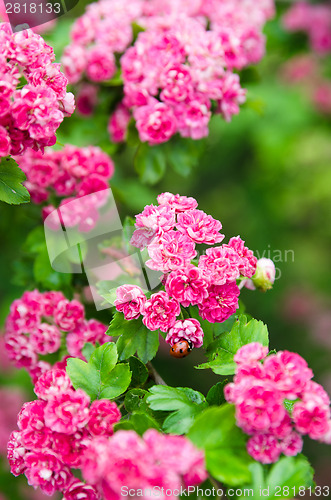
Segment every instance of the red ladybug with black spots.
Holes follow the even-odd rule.
[[[192,351],[193,347],[193,343],[185,339],[182,339],[173,345],[170,349],[170,353],[173,357],[178,358],[184,358]]]

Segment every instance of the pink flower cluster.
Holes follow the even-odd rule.
[[[56,352],[60,349],[62,340],[66,334],[66,342],[68,351],[71,356],[83,358],[82,349],[86,342],[103,344],[110,339],[105,334],[107,327],[95,320],[85,320],[84,306],[77,300],[68,301],[61,292],[49,292],[41,293],[35,290],[30,292],[25,292],[21,298],[14,301],[11,306],[9,315],[6,320],[5,347],[9,359],[19,368],[23,367],[27,369],[34,381],[43,373],[51,368],[49,363],[40,359],[40,355],[42,356]]]
[[[118,431],[111,438],[102,437],[94,440],[89,443],[87,450],[84,454],[83,476],[88,483],[95,485],[105,500],[121,499],[121,488],[126,485],[130,488],[143,490],[147,488],[159,487],[174,493],[167,493],[167,498],[173,499],[177,498],[176,490],[180,491],[181,487],[197,486],[207,478],[203,452],[196,449],[192,443],[184,436],[163,435],[154,429],[149,429],[141,439],[134,431]]]
[[[228,402],[235,404],[237,425],[245,432],[251,436],[247,444],[247,450],[254,459],[264,463],[272,463],[277,461],[282,453],[288,456],[294,456],[301,452],[303,444],[302,435],[308,435],[310,438],[331,444],[331,424],[330,399],[321,385],[312,381],[313,373],[303,358],[298,354],[286,351],[280,351],[276,354],[268,355],[268,349],[255,341],[240,348],[234,358],[237,366],[234,382],[229,384],[225,388],[225,396]]]
[[[299,85],[304,93],[314,106],[318,112],[328,115],[331,115],[331,84],[330,79],[326,78],[324,74],[324,63],[313,54],[305,54],[293,57],[282,66],[281,73],[282,79],[288,84]]]
[[[52,48],[45,43],[42,37],[27,29],[13,34],[9,23],[0,23],[0,157],[22,154],[26,148],[31,147],[36,150],[55,144],[56,140],[55,133],[65,116],[70,116],[74,110],[74,98],[72,94],[66,92],[67,79],[60,70],[60,65],[53,62],[55,58]]]
[[[91,500],[96,500],[100,498],[94,487],[75,478],[71,469],[81,469],[84,461],[84,454],[92,440],[112,436],[114,424],[120,420],[121,414],[115,403],[108,400],[95,400],[90,406],[90,397],[80,389],[74,390],[64,369],[54,367],[43,374],[36,383],[35,389],[38,399],[24,404],[18,416],[18,422],[19,431],[12,432],[8,445],[8,458],[12,473],[16,476],[24,473],[28,479],[28,483],[35,488],[39,487],[45,494],[51,495],[58,491],[63,492],[65,499],[85,498]]]
[[[241,277],[250,278],[255,274],[257,261],[252,251],[247,248],[239,236],[230,239],[229,243],[207,249],[205,255],[201,255],[198,260],[193,260],[197,257],[196,244],[212,245],[221,242],[225,236],[219,232],[222,228],[222,223],[197,208],[198,204],[194,198],[166,193],[158,196],[159,205],[146,206],[142,213],[136,216],[136,227],[130,243],[142,250],[146,247],[150,258],[145,264],[151,269],[162,272],[165,290],[152,294],[149,300],[138,286],[126,285],[117,288],[117,299],[114,303],[118,311],[123,312],[126,320],[137,319],[141,314],[143,322],[152,332],[158,329],[167,333],[166,340],[172,345],[181,339],[190,340],[195,348],[202,346],[203,332],[199,322],[192,318],[182,321],[177,319],[181,312],[181,306],[185,308],[191,305],[198,305],[201,318],[213,322],[223,322],[237,310],[240,291],[236,281]]]
[[[71,83],[77,83],[85,76],[92,82],[102,83],[111,79],[121,69],[124,88],[124,98],[110,118],[109,131],[113,142],[124,141],[131,114],[134,117],[141,141],[156,144],[165,142],[177,132],[184,137],[198,139],[208,134],[208,124],[212,114],[212,102],[216,111],[229,121],[233,115],[239,113],[239,105],[245,101],[245,91],[241,88],[239,77],[233,70],[241,69],[250,64],[256,63],[263,57],[265,42],[262,30],[265,23],[274,13],[274,0],[222,0],[196,0],[190,3],[185,0],[130,0],[124,3],[119,0],[101,0],[88,6],[85,14],[76,21],[71,32],[71,43],[65,50],[63,58],[64,71]],[[139,25],[143,30],[134,41],[132,23]],[[115,55],[122,54],[118,69]]]
[[[98,218],[98,212],[99,200],[94,197],[85,198],[81,204],[69,202],[95,192],[109,189],[108,181],[114,173],[114,165],[112,159],[98,147],[90,146],[81,148],[68,144],[61,150],[46,149],[44,154],[29,149],[20,157],[15,158],[27,177],[25,184],[31,195],[32,200],[36,203],[46,202],[54,191],[58,197],[64,198],[60,204],[62,218],[67,227],[78,225],[80,230],[87,231],[93,228]],[[43,215],[46,217],[56,208],[50,205],[43,208]]]
[[[284,16],[283,19],[283,26],[289,31],[301,31],[307,33],[312,50],[322,55],[327,54],[331,51],[331,8],[329,5],[319,4],[312,5],[305,1],[300,1],[292,5]]]

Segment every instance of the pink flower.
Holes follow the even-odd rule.
[[[92,115],[95,108],[98,102],[98,89],[95,85],[86,83],[82,87],[79,91],[76,97],[77,111],[84,116],[88,116]]]
[[[221,222],[206,214],[202,210],[193,209],[179,214],[178,217],[177,229],[184,234],[191,238],[196,243],[214,244],[222,241],[225,236],[219,233],[222,228]]]
[[[283,403],[283,399],[281,394],[274,390],[273,386],[261,381],[257,381],[252,387],[250,384],[244,387],[236,404],[236,414],[237,424],[246,432],[250,434],[257,432],[267,432],[273,424],[273,426],[282,422],[286,413]]]
[[[256,460],[264,464],[268,464],[272,463],[277,462],[279,458],[282,451],[281,447],[279,443],[276,438],[272,435],[264,434],[256,434],[248,440],[247,446],[247,450],[250,455]]]
[[[210,109],[211,105],[210,100],[204,96],[195,93],[195,96],[187,102],[179,104],[175,107],[175,115],[177,119],[178,126],[178,130],[183,137],[189,137],[195,140],[208,136],[209,131],[208,126],[211,117],[211,113]]]
[[[87,62],[86,73],[88,78],[93,81],[99,82],[111,79],[114,75],[116,71],[116,65],[114,55],[106,49],[106,51],[104,46],[100,45],[101,46],[95,46],[90,49],[87,54]]]
[[[177,127],[176,119],[172,108],[166,104],[153,100],[147,105],[137,108],[133,111],[133,115],[136,121],[136,125],[141,142],[147,142],[152,145],[162,143],[167,141],[175,134]]]
[[[299,453],[301,453],[303,446],[303,442],[302,438],[299,434],[294,431],[293,431],[281,441],[281,445],[282,453],[287,456],[295,456]]]
[[[208,296],[199,306],[199,312],[201,317],[212,323],[219,322],[223,322],[236,312],[238,305],[238,299],[240,292],[238,286],[234,283],[231,283],[223,285],[211,285],[208,289]]]
[[[266,373],[266,378],[273,382],[279,391],[283,392],[284,396],[290,399],[295,399],[303,391],[305,386],[313,376],[313,372],[308,366],[305,360],[300,356],[298,354],[287,351],[280,351],[276,354],[272,354],[265,359],[264,366]]]
[[[311,398],[307,400],[295,403],[293,408],[292,417],[295,424],[296,430],[303,434],[308,434],[313,439],[320,439],[329,431],[330,410],[329,406],[322,405],[319,398]]]
[[[239,257],[239,261],[238,266],[240,274],[245,277],[250,278],[255,274],[256,270],[257,262],[257,258],[253,254],[253,252],[243,245],[245,242],[239,237],[234,237],[230,239],[229,244],[224,246],[231,248],[235,250]]]
[[[30,340],[33,347],[37,352],[44,355],[56,352],[60,348],[61,342],[61,334],[57,327],[53,325],[43,323],[33,331],[30,336]]]
[[[166,71],[161,77],[161,84],[163,88],[160,97],[164,102],[172,103],[176,103],[185,101],[193,92],[193,84],[192,77],[189,70],[189,67],[182,64],[167,69]]]
[[[8,444],[8,452],[7,457],[9,462],[10,468],[11,473],[15,476],[19,476],[21,474],[25,472],[26,468],[25,461],[26,449],[22,442],[22,437],[21,433],[17,431],[13,431],[10,436]]]
[[[258,342],[254,342],[245,345],[238,350],[234,357],[234,361],[238,364],[253,363],[256,361],[260,361],[266,357],[268,353],[268,348],[263,346]]]
[[[176,219],[174,211],[168,206],[159,206],[149,205],[144,208],[143,212],[137,215],[135,226],[137,228],[134,232],[131,240],[131,244],[141,249],[141,250],[151,243],[156,236],[160,236],[165,232],[172,230],[176,223]]]
[[[50,496],[54,494],[58,490],[64,490],[71,481],[72,475],[68,468],[64,466],[56,454],[49,451],[41,451],[39,452],[31,452],[26,454],[25,461],[27,468],[25,472],[29,484],[35,487],[39,486],[44,493]]]
[[[47,400],[58,394],[62,392],[66,392],[72,388],[71,382],[69,378],[64,369],[56,368],[54,368],[45,372],[37,381],[34,388],[34,392],[40,399]]]
[[[76,300],[71,301],[67,300],[61,300],[58,304],[56,309],[54,313],[54,319],[56,323],[62,330],[67,331],[73,330],[83,321],[84,317],[84,308],[82,304]]]
[[[180,308],[179,303],[175,300],[170,298],[166,292],[161,291],[151,295],[150,299],[145,302],[143,314],[143,322],[148,329],[152,331],[160,329],[161,331],[166,332],[175,324],[176,318],[180,312]]]
[[[196,256],[195,245],[193,241],[187,236],[177,231],[171,231],[165,232],[159,240],[154,240],[148,247],[148,253],[151,259],[146,262],[147,267],[151,269],[164,272],[168,272],[188,265],[192,259]]]
[[[216,285],[222,285],[233,282],[240,276],[239,267],[239,256],[233,249],[224,245],[220,247],[207,248],[206,255],[202,255],[199,260],[199,268],[203,270],[210,282]]]
[[[143,310],[145,303],[147,299],[140,287],[133,285],[124,285],[117,288],[116,292],[117,298],[114,302],[117,311],[123,312],[125,319],[128,320],[137,319],[141,314]]]
[[[86,393],[79,389],[75,391],[69,389],[65,392],[60,392],[55,394],[49,399],[46,407],[44,416],[46,425],[56,432],[61,432],[65,434],[71,434],[85,426],[88,421],[89,416],[89,412],[88,408],[90,400]]]
[[[179,341],[183,339],[190,341],[193,345],[193,347],[198,348],[202,346],[204,333],[198,320],[192,318],[188,318],[190,319],[176,321],[172,328],[168,332],[166,339],[166,341],[172,346]]]
[[[240,87],[240,80],[238,75],[228,71],[222,80],[222,96],[218,103],[218,112],[223,115],[224,119],[229,122],[231,121],[233,115],[239,114],[239,105],[243,104],[246,100],[246,91]]]
[[[121,419],[121,413],[115,403],[108,400],[97,400],[92,403],[90,408],[89,415],[89,420],[87,426],[90,433],[94,436],[99,436],[103,435],[110,436],[113,434],[113,428],[115,423]]]
[[[178,194],[175,195],[166,191],[165,193],[158,195],[157,200],[160,205],[167,205],[171,208],[175,210],[176,213],[185,212],[185,211],[197,208],[198,204],[195,199],[191,197],[181,196]]]
[[[115,110],[111,116],[109,120],[108,127],[108,133],[109,131],[111,141],[116,143],[125,141],[127,135],[127,131],[131,116],[128,108],[121,103]]]
[[[11,146],[11,142],[10,137],[7,131],[4,127],[0,125],[0,157],[2,157],[6,156],[10,154]]]
[[[208,297],[207,286],[208,288],[208,282],[201,269],[193,265],[189,264],[185,268],[172,271],[167,277],[165,284],[165,288],[168,295],[176,299],[185,307],[187,307],[191,304],[193,305],[198,304]]]
[[[93,486],[86,484],[82,482],[78,479],[73,479],[68,488],[64,491],[64,495],[62,500],[99,500],[100,498],[96,490]]]

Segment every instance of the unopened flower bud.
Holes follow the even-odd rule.
[[[256,272],[252,279],[254,286],[262,291],[266,291],[272,288],[273,284],[275,280],[276,271],[274,263],[271,259],[266,258],[262,258],[258,260],[257,265]]]

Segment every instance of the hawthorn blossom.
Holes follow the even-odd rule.
[[[175,324],[176,318],[180,313],[180,304],[175,300],[170,298],[166,292],[161,291],[151,295],[150,299],[145,302],[143,312],[143,322],[148,329],[152,331],[159,329],[164,332],[166,332]]]
[[[138,318],[144,310],[144,305],[147,299],[140,287],[133,285],[124,285],[117,288],[116,292],[117,298],[114,302],[114,304],[117,310],[124,313],[124,317],[126,320],[130,320]]]
[[[166,338],[166,342],[172,346],[179,341],[184,339],[192,343],[193,347],[198,348],[202,346],[203,342],[203,336],[204,334],[199,321],[193,318],[188,319],[176,321],[174,325],[170,329],[167,334]]]

